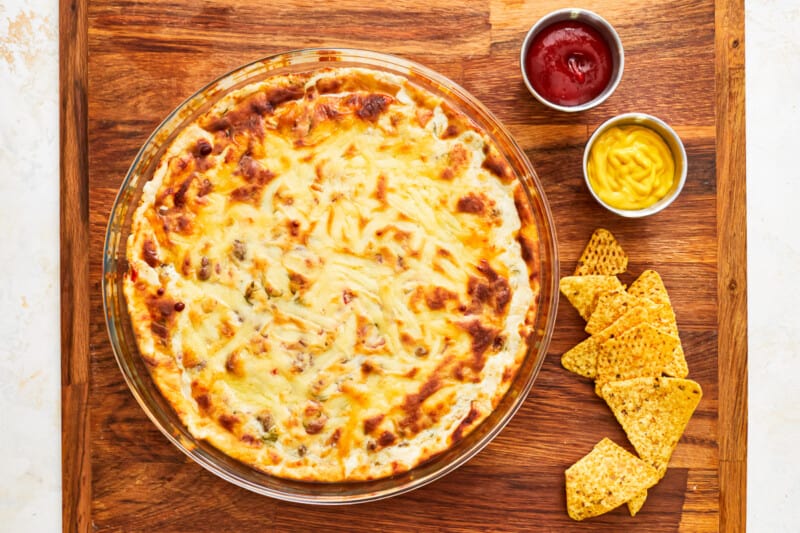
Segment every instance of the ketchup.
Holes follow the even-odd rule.
[[[598,31],[584,23],[576,21],[564,21],[550,25],[537,34],[530,46],[525,59],[525,70],[531,85],[545,99],[559,105],[570,106],[583,104],[597,97],[605,88],[611,79],[612,63],[611,51],[608,44]]]

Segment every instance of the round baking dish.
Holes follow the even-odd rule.
[[[553,221],[543,190],[529,161],[507,131],[481,103],[451,81],[423,66],[397,57],[368,51],[343,49],[305,49],[279,54],[241,67],[217,79],[193,95],[172,112],[153,133],[139,152],[122,184],[111,212],[106,236],[103,261],[103,300],[107,327],[114,354],[123,376],[134,396],[150,419],[175,446],[203,467],[229,482],[260,494],[288,501],[316,504],[345,504],[370,501],[400,494],[422,486],[451,472],[481,450],[502,430],[524,401],[544,360],[554,325],[557,303],[558,259]],[[391,477],[367,481],[328,483],[295,481],[268,475],[235,460],[209,444],[192,436],[156,386],[138,349],[122,290],[122,281],[127,270],[126,249],[133,213],[139,203],[144,184],[150,179],[162,155],[178,133],[227,94],[248,84],[276,75],[310,72],[330,66],[367,68],[403,76],[413,83],[446,99],[449,104],[464,113],[490,137],[522,183],[531,206],[539,236],[539,278],[540,282],[534,338],[525,360],[504,397],[486,420],[453,447],[411,470]]]

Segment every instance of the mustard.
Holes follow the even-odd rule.
[[[672,187],[675,175],[675,162],[670,148],[661,136],[650,128],[637,125],[613,126],[602,133],[594,142],[588,158],[587,169],[590,185],[599,198],[611,207],[628,210],[642,209],[655,203],[666,195]]]

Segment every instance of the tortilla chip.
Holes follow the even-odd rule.
[[[593,379],[597,376],[597,359],[600,352],[600,346],[612,337],[620,335],[625,331],[647,321],[654,306],[643,306],[633,308],[602,331],[586,339],[562,355],[561,362],[565,369],[582,376]]]
[[[578,311],[584,320],[588,320],[594,310],[598,300],[601,295],[609,292],[624,290],[624,287],[618,279],[614,276],[586,275],[588,276],[569,276],[561,279],[559,285],[562,293]]]
[[[699,384],[691,380],[666,377],[644,377],[608,383],[602,386],[601,395],[612,410],[640,457],[658,471],[659,477],[663,477],[672,454],[702,396],[702,390]]]
[[[627,502],[628,509],[631,516],[634,517],[640,511],[646,500],[648,493],[646,489]]]
[[[585,331],[590,334],[598,333],[610,325],[620,317],[633,308],[639,306],[644,305],[645,300],[632,295],[623,290],[617,290],[600,295],[594,310],[589,319],[585,328]]]
[[[579,260],[574,276],[591,275],[614,275],[625,272],[627,268],[628,259],[627,255],[609,230],[598,228],[593,234],[586,246]]]
[[[645,270],[631,285],[627,292],[636,297],[649,299],[662,306],[654,314],[652,324],[659,329],[678,338],[679,342],[674,351],[672,360],[663,371],[668,375],[682,378],[688,376],[688,367],[680,340],[676,319],[667,291],[659,274],[652,270]]]
[[[598,388],[608,382],[626,380],[631,378],[648,376],[657,377],[661,375],[666,365],[671,361],[673,352],[678,342],[677,338],[662,332],[648,324],[644,323],[631,328],[603,343],[600,347],[597,359],[596,379]]]
[[[599,346],[599,342],[597,337],[589,337],[562,355],[561,362],[563,367],[568,370],[584,377],[592,379],[596,377],[597,357]]]
[[[605,513],[632,499],[644,490],[654,485],[659,479],[657,472],[643,461],[620,447],[608,438],[604,438],[586,455],[566,470],[566,494],[568,514],[573,519],[578,521]]]
[[[628,290],[629,293],[634,296],[648,298],[658,304],[670,303],[669,297],[660,275],[655,270],[646,270],[633,282]]]
[[[682,346],[679,342],[674,351],[672,359],[664,368],[664,374],[674,377],[681,378],[688,377],[689,371]]]

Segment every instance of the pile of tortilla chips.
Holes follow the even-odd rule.
[[[669,297],[659,274],[652,270],[645,271],[627,289],[616,276],[627,271],[628,256],[611,233],[603,228],[594,232],[581,257],[574,275],[560,279],[560,290],[587,322],[585,330],[590,336],[562,356],[562,364],[567,370],[595,380],[595,391],[609,405],[639,457],[635,457],[605,437],[590,453],[566,470],[567,507],[570,517],[579,520],[600,515],[626,502],[632,517],[640,510],[647,497],[647,490],[663,477],[672,454],[702,396],[700,384],[686,378],[688,369]]]

